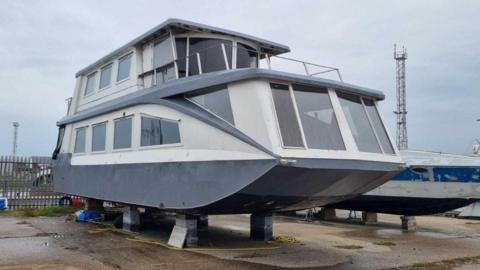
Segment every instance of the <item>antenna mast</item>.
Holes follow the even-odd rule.
[[[407,112],[406,107],[406,83],[405,66],[405,62],[407,58],[407,52],[406,48],[402,45],[402,49],[397,51],[396,43],[394,46],[394,58],[396,61],[396,84],[397,106],[397,110],[393,112],[397,115],[397,123],[396,138],[397,146],[399,150],[408,149],[408,142],[406,116]]]
[[[17,153],[17,144],[18,132],[19,122],[14,122],[12,123],[14,128],[13,144],[12,155],[15,157]]]

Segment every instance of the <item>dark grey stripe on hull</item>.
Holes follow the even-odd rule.
[[[389,172],[372,170],[368,171],[336,169],[318,169],[277,166],[251,184],[240,191],[228,197],[201,209],[194,209],[194,212],[215,214],[269,212],[298,210],[321,206],[351,198],[368,191],[381,185],[390,179],[396,172]]]
[[[361,170],[357,168],[345,169],[349,165],[355,167],[355,161],[336,160],[336,165],[327,160],[324,165],[321,160],[311,164],[314,168],[280,166],[276,159],[263,160],[212,161],[106,165],[71,166],[69,155],[63,154],[54,163],[53,172],[56,191],[85,197],[135,205],[163,208],[168,210],[195,213],[244,213],[301,209],[323,205],[352,197],[381,185],[388,180],[393,172],[389,170],[396,164],[376,162],[370,163],[370,168]]]
[[[329,205],[328,207],[341,209],[382,213],[400,215],[414,216],[435,214],[453,210],[466,206],[476,201],[475,199],[455,198],[430,198],[408,197],[373,196],[367,195],[363,195],[352,199]]]

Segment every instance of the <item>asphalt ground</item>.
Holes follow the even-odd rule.
[[[102,225],[76,222],[67,217],[0,217],[0,269],[197,269],[278,269],[282,268],[313,269],[453,269],[461,270],[480,269],[480,221],[450,218],[437,216],[416,217],[419,228],[417,232],[403,232],[400,228],[399,216],[379,215],[380,224],[373,226],[361,225],[358,220],[345,220],[347,213],[339,211],[340,220],[336,222],[306,221],[297,218],[283,217],[274,217],[274,234],[277,240],[266,243],[249,240],[249,219],[248,215],[211,216],[209,229],[199,231],[200,245],[195,249],[177,250],[165,246],[173,223],[170,219],[157,220],[155,224],[145,229],[140,233],[128,233]]]

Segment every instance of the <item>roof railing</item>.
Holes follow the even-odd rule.
[[[155,69],[140,74],[141,77],[154,73],[154,85],[157,85],[157,73],[169,74],[174,70],[179,78],[191,76],[209,72],[232,69],[235,64],[237,68],[248,67],[256,67],[302,74],[313,77],[328,74],[332,74],[336,80],[343,81],[339,68],[317,64],[283,56],[271,55],[242,47],[223,43],[210,46],[190,54],[184,57],[178,58],[166,65],[153,68]],[[241,59],[242,63],[237,58],[237,62],[232,64],[232,52],[233,48],[237,48],[237,55],[241,52],[246,58]],[[291,66],[292,63],[298,66]]]

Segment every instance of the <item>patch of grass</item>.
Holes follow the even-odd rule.
[[[395,246],[397,245],[393,242],[391,241],[381,240],[383,241],[379,241],[372,243],[375,245],[390,246]]]
[[[243,254],[233,257],[235,258],[242,259],[249,258],[251,258],[264,257],[269,255],[267,254],[255,252],[251,253]]]
[[[467,222],[464,224],[469,225],[479,225],[480,223],[480,222]]]
[[[280,236],[275,236],[273,237],[273,241],[277,243],[288,244],[295,244],[300,243],[300,241],[294,237],[290,236],[282,235],[278,235]]]
[[[338,245],[334,247],[337,247],[335,248],[346,249],[351,250],[362,249],[363,247],[364,246],[352,245]]]
[[[387,270],[448,270],[456,268],[461,266],[475,264],[480,264],[480,256],[475,256],[473,257],[463,257],[451,259],[444,260],[435,262],[431,262],[419,263],[407,266],[403,266],[394,268],[384,269]]]
[[[81,208],[76,207],[66,206],[53,206],[55,207],[35,208],[25,208],[9,211],[0,212],[0,216],[26,217],[39,217],[37,216],[55,217],[64,216],[75,212]]]

